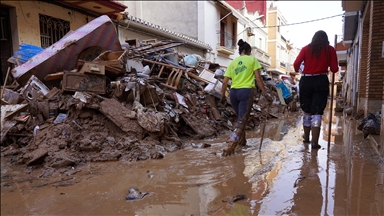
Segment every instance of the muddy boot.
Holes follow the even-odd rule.
[[[322,147],[318,144],[318,143],[320,132],[320,127],[313,127],[311,128],[312,132],[312,149],[318,149]]]
[[[303,137],[303,141],[304,143],[308,143],[310,142],[309,138],[311,129],[311,127],[303,126],[304,132]]]
[[[227,148],[223,150],[223,156],[228,156],[234,153],[234,149],[235,150],[237,145],[239,144],[240,138],[238,129],[235,129],[231,134],[227,141],[225,142],[229,145],[228,146]]]
[[[246,142],[248,142],[246,140],[245,131],[243,131],[240,136],[239,144],[238,145],[242,147],[246,146]]]
[[[232,142],[226,142],[228,143],[228,147],[227,148],[223,150],[223,154],[221,155],[225,156],[229,156],[233,154],[238,143],[238,141],[234,141]]]

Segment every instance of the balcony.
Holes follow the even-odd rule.
[[[221,52],[228,55],[233,55],[235,52],[234,48],[236,47],[236,37],[231,34],[225,31],[218,31],[217,34],[219,34],[220,43],[216,48],[218,52]]]
[[[251,55],[253,55],[264,67],[269,68],[271,65],[271,56],[269,54],[262,50],[254,46],[251,46],[252,50]]]
[[[343,19],[343,32],[344,40],[346,41],[353,40],[358,27],[358,12],[356,11],[352,12],[346,12]]]
[[[366,2],[362,1],[363,0],[358,1],[342,0],[342,5],[343,11],[347,12],[358,11],[362,10],[363,6],[365,3]]]
[[[123,12],[127,7],[126,5],[118,1],[113,0],[97,1],[80,1],[66,0],[62,0],[60,1],[56,0],[54,1],[50,1],[50,3],[62,5],[66,5],[77,9],[79,10],[83,10],[96,15],[99,16],[105,14],[110,15],[116,13]]]

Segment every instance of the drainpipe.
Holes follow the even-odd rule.
[[[356,69],[357,69],[354,74],[354,90],[353,95],[354,99],[353,102],[353,106],[356,112],[358,99],[356,92],[357,94],[358,86],[358,78],[357,74],[358,74],[360,70],[361,61],[361,57],[362,39],[362,17],[362,11],[359,11],[358,22],[359,29],[358,34],[358,38],[359,42],[358,47],[358,53],[355,59],[356,63],[357,61],[357,65]]]

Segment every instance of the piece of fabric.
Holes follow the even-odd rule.
[[[224,76],[228,77],[233,80],[232,81],[231,89],[250,88],[255,88],[255,78],[254,71],[262,68],[262,67],[258,61],[252,56],[244,55],[238,57],[231,62],[228,67],[224,75]]]
[[[311,126],[312,127],[319,127],[321,126],[322,116],[323,115],[312,115]]]
[[[337,72],[339,68],[338,63],[337,57],[335,49],[331,46],[328,46],[328,49],[323,49],[318,60],[316,57],[312,56],[312,51],[310,46],[308,45],[303,48],[302,49],[297,57],[294,62],[294,67],[295,71],[299,71],[302,62],[304,62],[305,66],[303,69],[302,73],[305,74],[319,74],[328,73],[328,67],[330,67],[330,70],[335,73]]]
[[[246,114],[249,100],[252,98],[253,94],[253,89],[251,88],[245,88],[243,89],[231,89],[230,92],[230,98],[231,104],[237,115],[238,119],[238,125],[240,125],[241,121],[245,114]]]
[[[300,98],[300,105],[302,109],[305,113],[309,113],[312,115],[323,115],[327,103],[329,92],[329,81],[328,76],[306,76],[301,78],[299,85],[300,91],[299,100]]]
[[[312,115],[309,113],[304,113],[303,118],[303,126],[307,127],[311,127],[311,125]]]

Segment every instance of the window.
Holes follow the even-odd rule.
[[[233,49],[236,45],[237,24],[236,22],[232,22],[231,19],[226,18],[227,14],[226,16],[221,15],[220,28],[220,30],[216,32],[219,34],[219,46],[225,47],[229,49]]]
[[[277,22],[278,28],[278,32],[280,32],[280,28],[281,22],[280,18],[278,18],[278,24]]]
[[[39,14],[40,31],[41,45],[42,48],[46,48],[58,41],[68,33],[70,29],[70,23],[71,22],[60,19],[41,14]]]
[[[226,24],[224,22],[220,22],[220,46],[225,46],[225,36]]]
[[[234,47],[237,43],[237,39],[236,41],[237,36],[236,38],[237,34],[237,24],[234,22],[232,22],[232,29],[233,43],[232,41]]]

